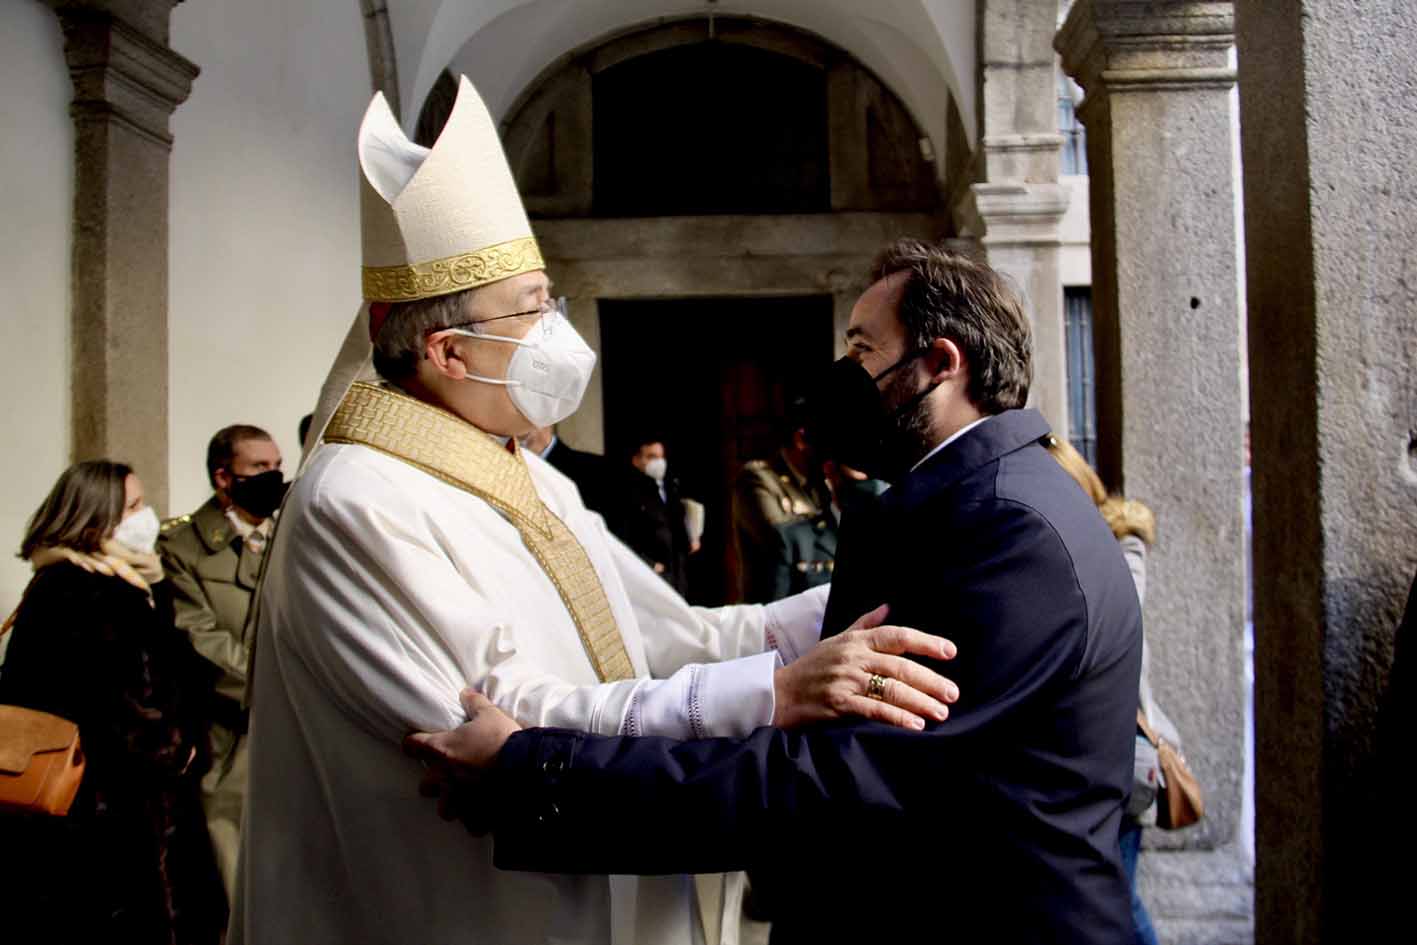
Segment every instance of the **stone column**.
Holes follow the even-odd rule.
[[[1033,329],[1034,373],[1029,402],[1043,413],[1057,436],[1069,437],[1068,387],[1063,292],[1060,265],[1061,244],[1060,225],[1068,206],[1069,192],[1058,184],[1027,183],[1006,179],[1001,183],[977,183],[972,186],[971,195],[981,234],[979,241],[989,265],[1009,277],[1023,296]],[[1061,136],[1048,135],[1045,148],[1034,153],[1041,162],[1052,161],[1055,176]],[[986,165],[991,161],[990,150],[1001,146],[986,140],[984,145]]]
[[[187,96],[199,69],[167,46],[169,13],[176,0],[117,0],[85,2],[49,1],[60,18],[75,95],[71,110],[75,125],[75,184],[72,301],[73,452],[76,459],[107,457],[131,462],[145,483],[149,500],[158,510],[166,510],[168,473],[168,187],[171,113]]]
[[[1417,200],[1410,182],[1417,127],[1410,99],[1417,77],[1410,39],[1417,31],[1417,7],[1409,3],[1360,4],[1274,3],[1246,0],[1236,4],[1245,217],[1253,469],[1256,671],[1256,939],[1265,943],[1358,942],[1405,936],[1414,831],[1408,804],[1412,728],[1387,715],[1411,697],[1413,640],[1398,644],[1407,691],[1387,690],[1396,627],[1417,563]]]
[[[1231,97],[1235,79],[1228,62],[1233,37],[1231,3],[1182,0],[1077,0],[1056,40],[1065,68],[1086,91],[1078,114],[1087,127],[1090,174],[1100,471],[1106,483],[1153,508],[1159,528],[1149,563],[1144,625],[1152,651],[1151,680],[1158,702],[1179,726],[1188,758],[1207,794],[1207,815],[1200,825],[1177,835],[1148,830],[1149,842],[1194,851],[1144,858],[1144,892],[1164,939],[1229,942],[1250,938],[1251,897],[1247,865],[1237,840],[1243,766],[1243,628],[1245,617],[1245,560],[1242,488],[1243,402]]]
[[[393,114],[398,118],[402,118],[399,78],[387,0],[360,0],[360,8],[365,21],[366,42],[373,91],[383,91]]]
[[[981,4],[980,53],[982,76],[980,181],[972,186],[954,212],[961,232],[978,239],[989,265],[1010,277],[1024,298],[1034,332],[1034,374],[1030,402],[1041,410],[1058,436],[1068,435],[1067,373],[1062,282],[1059,266],[1060,224],[1068,204],[1068,191],[1058,184],[1062,138],[1057,129],[1054,55],[1051,45],[1056,19],[1056,5],[1027,0],[993,0]]]

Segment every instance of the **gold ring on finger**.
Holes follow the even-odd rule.
[[[887,678],[879,674],[872,673],[869,678],[867,685],[866,694],[869,698],[880,701],[884,701],[886,695],[884,695]]]

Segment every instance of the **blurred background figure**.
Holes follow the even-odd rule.
[[[159,522],[129,466],[96,459],[67,468],[31,519],[19,553],[35,570],[17,612],[0,686],[0,702],[48,712],[76,723],[87,764],[80,790],[67,817],[12,817],[5,820],[0,886],[9,902],[25,902],[25,910],[6,910],[5,940],[161,943],[217,943],[227,920],[224,897],[202,809],[199,780],[210,759],[201,705],[206,665],[172,623],[163,570],[155,551]]]
[[[246,734],[249,722],[245,702],[250,643],[245,626],[265,549],[274,525],[273,516],[285,493],[281,453],[270,434],[258,427],[242,424],[222,428],[209,441],[206,464],[213,495],[198,510],[163,523],[158,546],[170,581],[176,625],[187,633],[197,652],[211,664],[216,678],[215,689],[208,699],[212,765],[202,784],[207,817],[229,897],[234,893],[241,815],[247,784]]]
[[[629,458],[629,469],[618,478],[607,521],[611,530],[683,596],[689,596],[688,556],[699,550],[699,543],[690,541],[686,522],[687,514],[677,480],[669,475],[666,450],[663,440],[656,435],[643,434],[633,445]]]
[[[606,512],[606,501],[608,470],[606,460],[601,455],[575,449],[560,438],[552,427],[543,427],[535,430],[522,441],[522,446],[540,456],[575,483],[587,508],[604,516]]]
[[[1155,540],[1154,514],[1143,503],[1107,493],[1098,475],[1070,443],[1050,435],[1045,445],[1059,463],[1094,501],[1119,543],[1133,578],[1139,600],[1145,604],[1148,550]],[[1121,835],[1123,862],[1130,886],[1137,945],[1158,945],[1158,939],[1145,904],[1140,897],[1136,881],[1143,827],[1155,823],[1156,791],[1158,780],[1156,749],[1139,733],[1136,740],[1136,776],[1131,801],[1124,814]],[[1138,704],[1154,731],[1179,750],[1181,741],[1175,726],[1155,702],[1149,681],[1150,651],[1144,638]]]
[[[763,588],[768,595],[765,600],[776,600],[830,582],[834,571],[837,543],[843,517],[849,510],[854,516],[871,505],[885,489],[885,483],[868,477],[866,473],[832,461],[821,463],[820,473],[830,498],[829,507],[814,515],[796,517],[772,526],[773,542],[768,546],[753,549],[753,557],[762,559],[762,567],[770,569],[771,579]]]
[[[807,405],[803,398],[795,398],[789,404],[779,432],[779,449],[771,456],[748,461],[735,481],[732,498],[733,540],[739,562],[739,593],[744,602],[759,603],[775,600],[789,592],[781,591],[781,566],[787,557],[794,563],[821,560],[814,549],[819,538],[832,524],[822,518],[828,511],[830,497],[818,458],[807,438]],[[835,535],[829,541],[834,555]]]

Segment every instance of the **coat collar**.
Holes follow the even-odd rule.
[[[892,503],[912,504],[947,487],[978,469],[1024,447],[1037,442],[1050,433],[1050,426],[1037,410],[1030,408],[1006,410],[993,416],[938,452],[901,480],[885,494]]]

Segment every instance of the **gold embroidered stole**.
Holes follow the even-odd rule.
[[[478,497],[494,507],[516,527],[523,542],[555,586],[574,623],[601,682],[632,678],[636,675],[602,585],[584,548],[563,522],[541,501],[522,456],[514,455],[490,436],[443,410],[386,387],[361,381],[352,386],[335,412],[324,435],[324,442],[360,444],[379,450]]]

